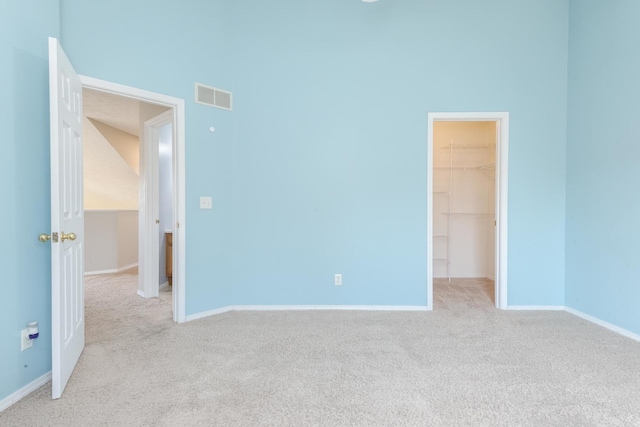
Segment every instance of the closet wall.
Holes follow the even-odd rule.
[[[434,278],[457,277],[461,278],[482,277],[494,278],[495,260],[495,179],[496,127],[495,122],[434,122],[434,185],[433,190]]]

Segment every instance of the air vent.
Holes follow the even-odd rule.
[[[232,93],[227,91],[197,83],[195,85],[195,101],[198,103],[226,110],[232,110]]]

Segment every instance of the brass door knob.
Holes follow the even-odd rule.
[[[51,239],[51,235],[45,234],[43,233],[38,236],[38,240],[43,243],[49,241]]]
[[[63,231],[61,234],[61,241],[64,242],[65,240],[69,240],[73,241],[76,240],[76,234],[72,232],[73,233],[65,234]]]

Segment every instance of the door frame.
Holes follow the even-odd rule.
[[[433,310],[433,157],[434,140],[433,140],[434,122],[445,121],[451,122],[488,121],[496,123],[496,139],[495,218],[496,222],[495,233],[495,303],[497,308],[506,310],[508,303],[507,267],[508,261],[508,159],[509,137],[509,112],[434,112],[428,114],[427,171],[427,310]]]
[[[159,297],[160,234],[157,226],[159,217],[159,129],[168,124],[172,124],[172,162],[171,173],[172,187],[175,188],[175,166],[174,162],[175,142],[174,112],[170,109],[151,118],[143,123],[143,130],[140,140],[140,216],[139,221],[140,225],[139,252],[139,283],[138,294],[145,298]],[[172,196],[172,216],[176,219],[176,201],[174,192]],[[175,264],[175,257],[172,257],[172,263]]]
[[[186,322],[185,306],[186,284],[186,238],[185,165],[185,103],[183,99],[173,97],[86,76],[80,75],[80,79],[84,88],[100,91],[111,94],[122,96],[168,107],[173,111],[174,133],[173,155],[174,211],[173,262],[173,320],[178,323]],[[140,222],[140,231],[143,241],[150,245],[153,241],[153,233],[146,232],[150,227],[149,221],[155,222],[155,218],[151,219],[147,218],[148,215],[140,215],[144,220]],[[141,146],[147,143],[147,138],[141,138]],[[151,284],[145,283],[144,289],[150,289]],[[148,148],[142,152],[150,152]],[[145,281],[149,280],[148,274]],[[149,203],[155,203],[152,199]]]

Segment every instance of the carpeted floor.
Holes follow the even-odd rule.
[[[493,287],[490,281],[435,281],[435,310],[431,313],[332,311],[277,312],[232,312],[179,325],[172,323],[169,303],[160,299],[145,300],[135,296],[135,274],[123,274],[88,278],[86,288],[86,348],[61,400],[52,401],[48,384],[0,414],[1,426],[311,426],[640,426],[640,344],[562,312],[505,312],[493,308]]]

